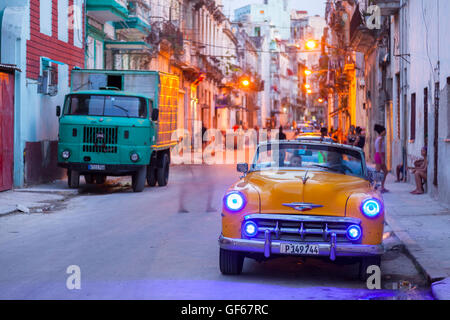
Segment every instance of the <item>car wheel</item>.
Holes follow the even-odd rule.
[[[156,185],[157,181],[157,177],[156,179],[157,173],[157,169],[153,167],[149,166],[147,168],[147,184],[152,187]]]
[[[222,274],[227,275],[237,275],[241,274],[243,268],[244,258],[245,258],[243,254],[239,252],[226,250],[224,249],[220,249],[220,270]]]
[[[168,184],[169,170],[169,158],[166,152],[163,156],[162,162],[162,166],[161,168],[157,168],[157,181],[159,186],[162,187],[167,185]]]
[[[69,188],[78,188],[79,186],[80,176],[79,172],[72,170],[68,170],[67,175],[68,173],[68,184]]]
[[[359,279],[362,281],[366,282],[367,280],[371,275],[370,272],[368,275],[367,271],[370,266],[374,265],[380,267],[381,265],[381,257],[379,256],[376,256],[372,257],[364,257],[360,259],[359,266]]]
[[[94,175],[90,174],[85,174],[87,175],[84,175],[85,180],[87,184],[93,184],[95,179],[94,180]]]
[[[96,174],[95,179],[96,184],[100,185],[105,183],[107,178],[105,175],[97,175]]]
[[[136,172],[132,175],[132,188],[134,192],[141,192],[143,191],[145,187],[145,183],[147,174],[147,167],[145,166],[138,171]]]

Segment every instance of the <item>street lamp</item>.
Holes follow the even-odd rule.
[[[307,68],[304,72],[306,76],[307,75],[308,76],[312,74],[312,71],[308,69]]]
[[[314,40],[308,40],[305,45],[307,49],[312,50],[316,48],[317,46],[317,42]]]
[[[306,84],[303,86],[307,89],[310,89],[311,88],[310,84]]]

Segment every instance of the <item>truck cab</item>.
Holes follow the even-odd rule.
[[[72,88],[83,89],[73,91],[65,97],[64,106],[56,108],[59,122],[58,165],[67,169],[69,188],[79,188],[80,175],[84,175],[86,182],[101,184],[106,181],[107,176],[131,176],[133,192],[142,192],[146,181],[149,186],[164,186],[168,183],[170,159],[170,147],[176,143],[171,140],[171,134],[176,128],[176,118],[178,87],[178,77],[157,72],[133,71],[109,71],[75,70],[72,74]],[[108,86],[108,78],[112,75],[116,79],[121,78],[121,88]]]

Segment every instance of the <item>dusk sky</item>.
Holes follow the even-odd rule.
[[[325,6],[326,0],[290,0],[290,7],[293,9],[304,10],[308,11],[309,15],[317,15],[324,16],[325,10]],[[262,3],[264,0],[223,0],[224,8],[224,13],[231,18],[233,17],[233,13],[235,9],[242,7],[248,4],[257,3]]]

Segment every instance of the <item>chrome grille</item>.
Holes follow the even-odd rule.
[[[296,242],[315,242],[319,243],[324,242],[330,243],[332,233],[336,234],[336,242],[343,243],[355,243],[348,239],[346,235],[347,227],[353,224],[360,225],[360,220],[352,218],[344,218],[321,216],[301,216],[281,215],[259,214],[255,214],[246,217],[245,221],[254,221],[258,226],[258,234],[253,238],[264,240],[266,229],[270,232],[272,240],[276,240]]]
[[[83,152],[104,153],[117,153],[118,127],[99,127],[85,126],[83,129]]]

